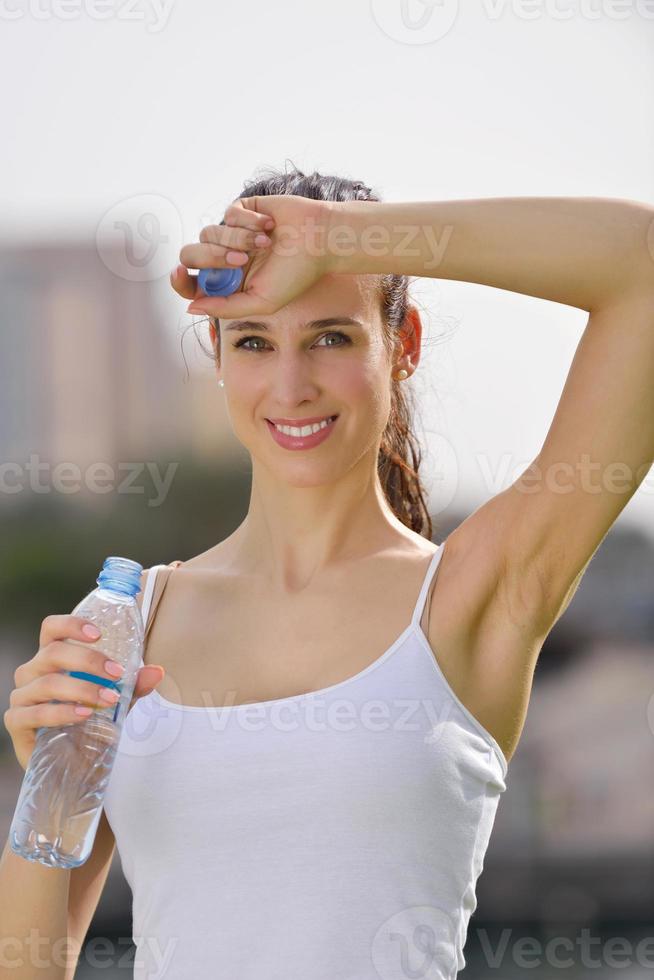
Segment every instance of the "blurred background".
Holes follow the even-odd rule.
[[[292,3],[209,6],[196,0],[13,0],[0,8],[3,151],[0,160],[0,677],[4,713],[17,665],[35,655],[42,617],[71,610],[92,588],[105,555],[121,554],[148,565],[186,559],[225,538],[246,515],[251,463],[231,431],[211,362],[206,323],[191,318],[167,282],[182,246],[223,213],[246,179],[269,167],[296,166],[363,180],[389,201],[571,194],[654,201],[654,8],[644,2],[518,0],[464,4],[410,0],[333,0],[328,7]],[[526,727],[509,771],[470,922],[464,976],[476,980],[497,976],[649,978],[654,967],[654,752],[654,475],[651,471],[598,550],[572,603],[550,635],[540,655]],[[437,543],[474,509],[513,481],[541,446],[588,315],[580,310],[474,284],[418,278],[413,289],[425,330],[422,360],[415,377],[416,422]],[[131,976],[131,897],[116,854],[76,977]],[[4,727],[0,729],[0,833],[6,839],[23,775]]]

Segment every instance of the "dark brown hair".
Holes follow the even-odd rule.
[[[387,500],[397,518],[414,531],[432,540],[432,523],[424,498],[424,491],[418,473],[422,457],[420,449],[412,430],[413,407],[408,400],[409,392],[402,382],[394,381],[391,390],[391,407],[387,424],[383,433],[378,456],[378,474]],[[245,184],[238,197],[290,194],[317,200],[340,202],[355,201],[382,201],[380,197],[362,182],[338,176],[323,175],[315,171],[308,175],[294,167],[291,171],[279,172],[270,170]],[[380,294],[384,341],[390,352],[404,323],[409,304],[409,277],[393,274],[380,275]],[[217,334],[220,323],[216,320]]]

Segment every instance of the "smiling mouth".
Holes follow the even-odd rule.
[[[302,423],[299,419],[297,424],[285,424],[277,423],[266,417],[268,423],[284,434],[298,436],[302,435],[306,436],[314,434],[335,421],[338,415],[333,415],[325,417],[319,421],[310,423]],[[289,432],[284,433],[284,430],[292,430]],[[310,431],[304,433],[305,428]],[[314,433],[314,427],[317,427]]]

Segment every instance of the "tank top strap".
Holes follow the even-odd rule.
[[[419,625],[422,615],[430,586],[435,575],[445,547],[445,542],[442,542],[434,553],[427,569],[413,613],[411,624],[416,627]]]
[[[148,620],[158,569],[166,567],[165,565],[153,565],[148,571],[146,577],[146,582],[141,603],[141,615],[145,629],[148,623]]]

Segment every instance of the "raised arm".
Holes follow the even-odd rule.
[[[332,236],[341,223],[343,239],[357,242],[349,257],[336,258],[336,269],[357,273],[388,272],[474,282],[574,306],[589,312],[587,324],[573,359],[552,423],[532,464],[516,482],[490,502],[507,542],[506,569],[515,578],[510,590],[526,608],[536,612],[545,631],[563,611],[599,544],[646,476],[654,461],[654,207],[638,202],[597,198],[503,198],[444,202],[335,204]],[[533,364],[525,364],[525,372],[537,369]],[[386,236],[387,247],[378,247]]]
[[[590,313],[553,419],[539,452],[520,479],[485,505],[505,553],[496,556],[503,567],[503,582],[514,606],[520,606],[536,631],[546,632],[569,601],[584,570],[605,535],[646,476],[654,460],[654,208],[642,202],[603,198],[526,197],[414,202],[318,202],[291,195],[248,197],[227,208],[225,224],[203,228],[200,244],[184,246],[171,281],[178,294],[194,301],[188,309],[224,318],[271,315],[325,274],[394,274],[469,281],[577,307]],[[242,250],[241,260],[249,258],[242,290],[226,298],[201,296],[185,267],[228,266],[236,248]],[[255,249],[254,236],[268,215],[274,220],[270,249]],[[407,331],[405,351],[411,349],[411,331]]]

